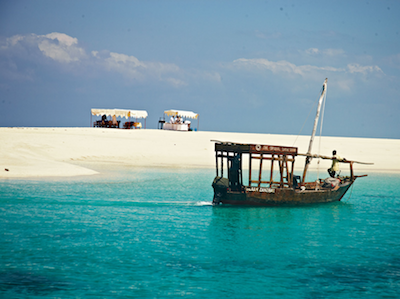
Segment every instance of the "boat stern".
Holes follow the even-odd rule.
[[[216,176],[213,181],[212,186],[214,190],[213,205],[219,205],[222,199],[226,197],[227,191],[229,188],[229,179],[217,176]]]

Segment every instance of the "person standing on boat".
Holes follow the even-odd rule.
[[[346,159],[342,159],[339,155],[338,157],[336,150],[333,150],[332,155],[332,163],[331,168],[328,169],[328,172],[331,177],[334,178],[336,173],[339,171],[339,161],[344,160]]]

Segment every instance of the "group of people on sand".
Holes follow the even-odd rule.
[[[114,126],[118,126],[119,128],[119,122],[117,120],[115,115],[112,116],[112,121],[109,121],[107,120],[107,116],[104,114],[102,117],[101,123],[103,127],[104,126],[108,124]]]
[[[171,116],[170,121],[169,123],[172,124],[177,124],[181,125],[183,124],[187,125],[188,130],[190,131],[192,130],[191,127],[191,122],[187,120],[183,120],[178,114],[175,119],[174,116]]]
[[[184,123],[182,119],[183,118],[180,118],[179,114],[178,117],[177,115],[175,119],[173,116],[171,116],[170,121],[171,124],[182,124]]]
[[[178,115],[175,119],[174,116],[171,116],[170,121],[171,124],[182,124],[182,120]]]

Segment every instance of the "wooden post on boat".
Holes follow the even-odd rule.
[[[242,187],[243,183],[243,178],[242,163],[242,153],[240,153],[240,169],[239,167],[240,171],[240,184]]]
[[[252,175],[252,154],[250,151],[249,156],[249,187],[251,187]]]
[[[315,135],[319,119],[320,112],[321,108],[321,105],[326,94],[327,85],[327,81],[328,79],[326,78],[323,84],[323,86],[321,94],[318,105],[316,116],[314,121],[314,125],[310,141],[309,146],[307,153],[307,155],[311,155],[311,153],[313,142]],[[311,156],[307,156],[306,159],[304,170],[302,178],[302,183],[304,183],[308,167],[312,159]]]
[[[350,164],[350,171],[351,181],[354,181],[355,177],[354,179],[353,164],[355,162],[351,161]]]
[[[224,154],[222,150],[221,151],[221,177],[223,177],[223,164]]]
[[[258,188],[262,187],[261,186],[261,182],[262,178],[261,179],[262,173],[263,158],[263,154],[261,152],[260,157],[259,173],[258,184]]]
[[[219,151],[215,150],[216,165],[216,175],[217,177],[219,173],[217,172],[219,172],[218,169],[218,152]]]
[[[273,153],[271,156],[271,162],[270,177],[270,182],[269,186],[271,189],[273,181],[274,161],[275,156]]]

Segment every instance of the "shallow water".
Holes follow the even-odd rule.
[[[68,179],[44,180],[0,180],[0,298],[174,298],[180,296],[199,298],[341,298],[400,298],[400,175],[374,174],[358,179],[342,202],[301,207],[211,207],[212,193],[211,183],[215,174],[212,170],[154,169],[133,169],[123,168],[109,171],[106,175]]]

